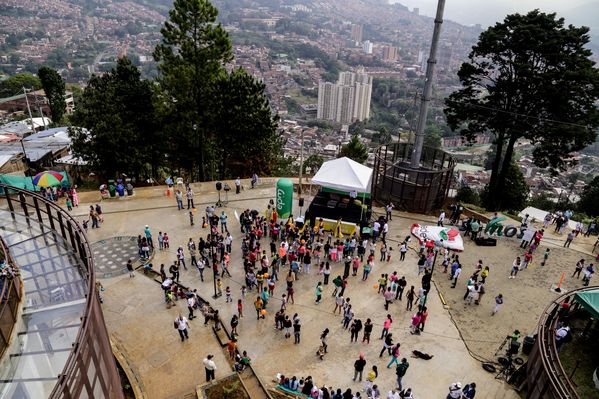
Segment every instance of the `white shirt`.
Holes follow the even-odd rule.
[[[178,319],[174,320],[178,322],[178,328],[179,330],[183,330],[187,329],[188,325],[188,321],[186,317],[182,316],[181,318],[176,318]]]
[[[566,337],[569,331],[569,327],[562,327],[556,331],[556,340],[558,341]]]
[[[387,397],[387,399],[401,399],[399,392],[393,391],[389,391]]]
[[[378,232],[380,229],[380,223],[377,221],[375,221],[373,225],[373,230],[374,232]]]
[[[442,212],[441,213],[439,217],[439,221],[444,221],[445,217],[445,213],[444,211]]]
[[[203,364],[207,370],[216,370],[217,368],[213,360],[206,358],[203,360]]]
[[[195,298],[193,297],[191,297],[187,299],[188,307],[193,307],[195,304]]]
[[[389,228],[387,223],[386,222],[383,226],[383,231],[384,233],[388,233],[388,230]]]
[[[241,184],[240,179],[236,179],[235,181],[235,185],[238,186],[242,185]]]

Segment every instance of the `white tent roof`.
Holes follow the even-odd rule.
[[[371,189],[371,182],[373,170],[346,157],[324,162],[321,167],[312,179],[312,183],[324,187],[348,192],[355,191],[362,193],[370,193]]]

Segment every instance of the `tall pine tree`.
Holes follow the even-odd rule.
[[[65,84],[59,73],[55,69],[44,66],[38,70],[38,76],[40,80],[50,107],[52,119],[54,125],[59,125],[62,123],[63,117],[66,111],[65,88]]]
[[[159,90],[157,98],[162,124],[169,137],[168,157],[172,166],[190,171],[192,179],[206,180],[210,171],[206,166],[214,162],[212,147],[215,135],[207,128],[210,124],[208,112],[214,93],[216,82],[225,73],[223,65],[232,60],[232,46],[226,31],[216,21],[218,11],[208,0],[175,0],[168,19],[161,30],[162,42],[155,48],[154,57],[159,64]]]

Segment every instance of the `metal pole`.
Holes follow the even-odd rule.
[[[437,62],[436,57],[443,19],[445,0],[438,0],[437,10],[429,58],[427,62],[426,80],[423,95],[421,102],[420,110],[413,151],[411,159],[411,167],[415,169],[419,168],[424,141],[424,131],[426,124],[428,108],[431,98],[435,64]]]
[[[44,126],[44,130],[48,129],[47,128],[47,127],[44,115],[43,110],[40,106],[39,100],[37,96],[37,94],[35,91],[33,92],[34,96],[37,109],[38,107],[38,112],[39,112],[42,118],[42,122]]]
[[[30,106],[27,95],[27,91],[24,86],[23,89],[25,96],[27,107],[30,119],[31,128],[34,133],[35,131],[32,115],[31,111]]]
[[[299,180],[298,193],[298,197],[301,201],[302,195],[302,181],[303,165],[304,161],[303,157],[304,143],[304,128],[303,130],[302,128],[301,133],[300,160]],[[302,208],[300,205],[299,215],[301,218]]]

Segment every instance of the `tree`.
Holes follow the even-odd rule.
[[[31,74],[27,73],[20,73],[0,82],[0,98],[10,97],[19,94],[23,94],[23,88],[35,90],[38,90],[42,88],[41,82],[39,78]]]
[[[207,176],[206,165],[213,163],[214,154],[211,150],[215,137],[208,129],[208,116],[209,102],[215,93],[215,84],[224,72],[223,64],[232,60],[232,46],[226,31],[216,21],[218,10],[207,0],[175,0],[168,19],[161,30],[162,43],[156,46],[154,53],[160,73],[158,99],[161,121],[170,138],[166,150],[172,166],[183,168],[191,172],[192,179],[206,180]]]
[[[583,212],[590,216],[599,216],[599,176],[596,176],[590,183],[586,185],[581,195],[580,200],[577,204],[578,211]]]
[[[138,178],[148,166],[152,171],[152,175],[156,176],[157,168],[163,164],[164,156],[162,139],[155,123],[155,115],[152,97],[152,83],[142,79],[139,71],[127,57],[118,60],[117,67],[110,72],[101,76],[92,76],[72,117],[73,124],[79,127],[69,129],[69,134],[73,142],[72,147],[74,153],[86,161],[92,170],[99,172],[103,177],[112,178],[119,172]]]
[[[306,174],[307,172],[307,168],[310,168],[311,174],[315,174],[320,167],[321,167],[324,162],[324,158],[321,156],[317,154],[312,154],[305,159],[303,165],[303,169],[304,167],[303,173]]]
[[[502,199],[502,209],[518,212],[525,208],[528,200],[530,190],[522,173],[515,162],[511,162],[506,175],[506,184],[505,184],[501,195]],[[482,201],[486,203],[490,202],[488,196],[492,194],[489,189],[489,184],[483,190],[480,196]]]
[[[438,125],[429,125],[425,130],[424,146],[434,148],[442,148],[442,135],[441,130]]]
[[[511,166],[515,142],[521,138],[529,139],[536,145],[533,155],[536,164],[541,167],[549,167],[554,171],[566,168],[564,158],[592,143],[595,138],[594,128],[599,127],[599,113],[595,104],[599,96],[599,73],[591,59],[591,51],[586,48],[589,42],[589,29],[585,27],[564,26],[564,20],[556,18],[556,14],[547,14],[534,10],[525,15],[515,14],[509,15],[501,22],[483,32],[469,55],[469,60],[461,65],[458,76],[463,87],[448,97],[445,111],[449,125],[454,129],[463,127],[461,133],[470,138],[488,131],[494,134],[496,149],[486,206],[494,211],[502,206],[503,192]]]
[[[51,110],[52,120],[55,125],[59,125],[62,121],[64,115],[66,111],[65,90],[65,84],[59,73],[54,69],[44,66],[39,69],[38,76],[40,80]]]
[[[480,203],[480,198],[479,194],[470,187],[463,185],[457,191],[456,197],[454,198],[457,202],[474,205],[478,206]]]
[[[271,174],[276,167],[278,160],[282,155],[282,142],[277,131],[277,117],[273,115],[267,98],[264,92],[265,85],[240,68],[220,76],[215,86],[214,98],[210,101],[211,113],[215,117],[210,119],[210,130],[214,135],[217,152],[216,156],[219,178],[223,179],[238,176],[247,176],[252,173],[267,175]]]
[[[340,149],[339,157],[347,157],[359,163],[363,164],[367,160],[368,156],[368,151],[367,147],[360,142],[357,136],[352,136],[351,140],[345,145]]]

